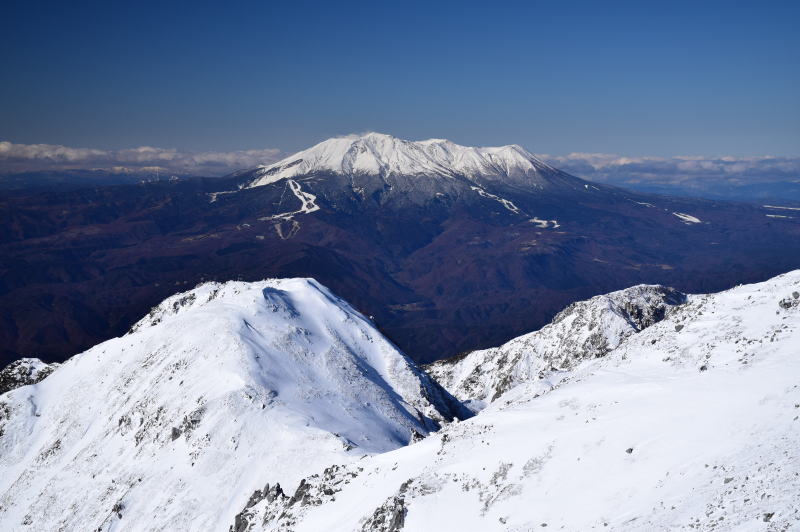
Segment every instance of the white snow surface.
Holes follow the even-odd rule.
[[[362,135],[354,135],[332,138],[275,163],[258,168],[257,177],[247,186],[254,187],[270,184],[284,179],[325,172],[331,172],[346,175],[378,175],[384,177],[392,175],[440,177],[493,178],[498,179],[512,177],[537,176],[539,172],[555,170],[518,145],[495,147],[465,147],[444,139],[433,139],[414,142],[379,133],[372,132]]]
[[[700,219],[694,216],[685,213],[673,212],[672,214],[682,220],[686,224],[692,224],[703,223]]]
[[[627,289],[610,293],[572,304],[556,316],[551,323],[537,331],[517,337],[498,347],[475,351],[453,359],[447,359],[430,364],[427,369],[432,376],[459,399],[470,402],[474,409],[494,400],[513,387],[529,380],[541,378],[540,386],[551,386],[558,381],[562,372],[573,368],[584,359],[604,356],[619,345],[623,340],[662,319],[687,297],[683,293],[658,285],[639,285]]]
[[[800,211],[800,207],[777,206],[774,205],[763,205],[763,207],[773,209],[792,210],[796,211]]]
[[[471,190],[475,191],[481,197],[493,200],[501,204],[505,209],[517,215],[525,216],[529,216],[516,206],[512,201],[490,193],[478,186],[470,186]],[[529,222],[536,224],[540,228],[559,228],[560,226],[557,220],[542,220],[535,216],[529,219]]]
[[[353,460],[362,455],[395,449],[438,427],[436,421],[452,416],[441,390],[360,314],[312,279],[290,279],[245,283],[210,283],[168,298],[122,337],[110,340],[70,359],[40,383],[19,388],[0,396],[0,530],[225,530],[265,475],[287,487],[329,463]]]
[[[485,367],[486,386],[477,386],[489,403],[475,418],[447,424],[421,441],[402,447],[412,430],[426,431],[416,409],[436,415],[424,377],[358,313],[312,280],[292,280],[204,285],[166,300],[124,337],[108,341],[68,361],[41,382],[0,395],[0,530],[192,530],[393,531],[682,530],[797,531],[800,516],[800,269],[758,284],[740,286],[720,294],[687,296],[658,286],[639,286],[571,305],[549,326],[498,349],[497,356],[520,354],[520,363]],[[494,397],[490,372],[513,379]],[[341,445],[345,439],[362,447],[349,452]]]
[[[587,359],[558,376],[558,382],[544,388],[536,377],[518,384],[475,417],[449,426],[420,442],[311,477],[304,489],[306,504],[282,497],[258,502],[244,512],[240,530],[349,531],[357,530],[396,531],[398,521],[404,531],[476,531],[587,530],[644,531],[688,530],[773,531],[799,530],[800,514],[800,270],[763,283],[739,287],[719,294],[690,296],[687,303],[671,311],[665,319],[628,337],[602,358]]]
[[[493,194],[487,192],[481,188],[474,186],[469,187],[477,193],[482,197],[494,200],[498,202],[505,208],[515,214],[523,214],[519,208],[511,201]]]
[[[300,214],[309,214],[319,210],[319,207],[316,203],[316,196],[308,192],[303,191],[301,185],[292,179],[288,179],[286,183],[287,187],[301,203],[300,209],[265,217],[259,218],[259,220],[271,220],[275,219],[292,220],[295,215]]]

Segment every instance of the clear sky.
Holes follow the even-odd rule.
[[[462,144],[492,145],[518,143],[538,153],[600,152],[630,155],[800,155],[800,2],[691,2],[325,2],[53,2],[9,0],[0,15],[0,140],[23,144],[42,143],[115,150],[144,145],[191,150],[247,150],[273,148],[290,152],[337,134],[376,130],[411,139],[445,137]]]

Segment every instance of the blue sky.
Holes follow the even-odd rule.
[[[537,153],[603,152],[636,156],[713,155],[800,156],[800,2],[790,2],[333,2],[319,3],[297,2],[47,2],[7,1],[0,19],[0,140],[20,144],[49,144],[108,150],[146,145],[192,151],[275,150],[290,152],[337,134],[375,130],[410,139],[445,137],[462,144],[490,145],[518,143]]]

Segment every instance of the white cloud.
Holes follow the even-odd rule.
[[[17,144],[0,140],[0,172],[9,172],[43,170],[84,169],[92,169],[97,168],[120,172],[127,171],[145,171],[158,169],[183,174],[206,175],[210,176],[228,173],[239,169],[252,167],[277,160],[280,154],[279,150],[270,148],[258,150],[244,150],[225,152],[191,152],[145,146],[130,149],[106,150],[67,147],[59,145],[39,144]]]
[[[563,156],[544,155],[540,156],[549,163],[568,172],[590,180],[619,184],[650,183],[654,184],[685,185],[701,181],[725,181],[735,184],[786,181],[800,181],[800,157],[777,157],[773,156],[735,157],[726,156],[720,157],[685,156],[665,157],[627,157],[614,154],[592,153],[573,153]]]
[[[621,185],[656,184],[691,187],[705,182],[724,181],[734,185],[749,183],[784,181],[800,181],[800,157],[776,157],[772,156],[744,157],[723,156],[719,157],[686,156],[664,157],[628,157],[614,154],[596,153],[571,153],[567,155],[541,155],[544,160],[565,171],[590,180]],[[192,152],[146,146],[116,150],[104,150],[44,144],[17,144],[0,140],[0,173],[37,170],[90,169],[101,169],[118,172],[159,170],[184,175],[222,175],[238,170],[276,161],[281,154],[279,150],[271,148],[256,150]]]

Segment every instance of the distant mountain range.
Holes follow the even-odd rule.
[[[158,173],[154,171],[142,171],[122,169],[118,171],[113,171],[98,169],[71,169],[69,170],[57,170],[18,172],[0,174],[0,190],[6,193],[32,190],[38,192],[43,190],[68,189],[74,189],[90,187],[165,181],[188,177],[189,176],[166,173]]]
[[[537,157],[542,161],[574,175],[593,181],[647,193],[685,197],[748,202],[772,202],[800,206],[800,161],[791,157],[706,157],[680,157],[670,158],[648,157],[621,157],[614,154],[545,155]],[[95,161],[99,166],[90,168],[42,169],[22,171],[0,161],[0,193],[35,190],[80,188],[198,177],[219,177],[237,163],[246,168],[245,161],[275,160],[278,150],[263,150],[223,153],[191,154],[153,148],[131,150],[137,154],[149,154],[152,158],[150,166],[130,165],[130,153],[124,151],[116,161],[113,152],[103,152],[105,159]],[[447,175],[457,168],[448,168],[452,163],[458,165],[458,161],[432,161],[429,154],[427,160]],[[419,147],[438,145],[446,150],[454,145],[439,138],[417,143]],[[159,154],[167,157],[161,162],[169,167],[159,167]],[[341,144],[347,142],[347,136],[332,140]],[[58,153],[69,148],[50,146]],[[476,149],[490,152],[498,148]],[[212,166],[203,166],[204,161]]]
[[[375,133],[330,139],[276,163],[241,171],[226,177],[9,194],[0,198],[0,344],[5,362],[29,355],[59,361],[100,341],[124,333],[144,312],[172,293],[206,280],[258,280],[268,277],[312,276],[348,299],[415,360],[426,362],[496,344],[541,326],[571,302],[638,283],[663,283],[685,291],[712,291],[763,279],[800,266],[800,211],[783,204],[750,205],[649,195],[585,181],[550,166],[520,147],[470,148],[439,139],[415,142]]]
[[[800,180],[792,181],[763,181],[748,183],[734,183],[729,180],[719,179],[694,179],[680,184],[673,184],[643,181],[633,182],[629,180],[610,180],[605,183],[646,193],[675,196],[692,197],[725,201],[733,201],[754,203],[777,202],[786,205],[800,207]]]

